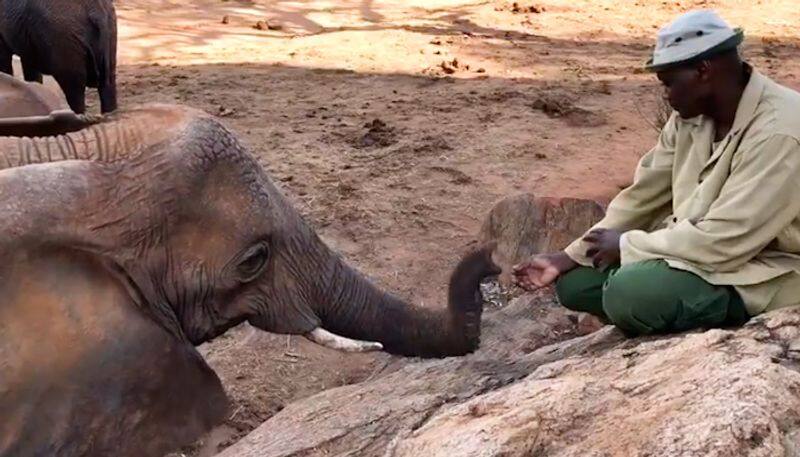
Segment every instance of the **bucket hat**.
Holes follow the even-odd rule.
[[[731,28],[714,10],[695,10],[683,14],[659,30],[656,44],[652,57],[644,64],[647,70],[655,72],[709,58],[717,54],[736,48],[744,40],[744,31],[740,28]]]

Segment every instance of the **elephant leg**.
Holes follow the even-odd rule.
[[[43,75],[36,67],[32,65],[30,61],[26,59],[22,59],[22,66],[24,79],[28,82],[32,82],[43,83]]]
[[[0,39],[0,72],[2,72],[13,76],[13,67],[12,63],[13,53],[4,40]]]
[[[114,82],[105,81],[100,83],[98,89],[101,105],[101,112],[103,114],[117,110],[117,95],[116,86]]]
[[[77,114],[84,114],[86,110],[85,103],[85,94],[86,80],[85,76],[71,74],[69,75],[53,75],[64,93],[71,110]]]

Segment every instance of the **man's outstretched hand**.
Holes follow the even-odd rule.
[[[620,262],[620,232],[610,229],[596,229],[589,232],[583,239],[583,240],[591,245],[586,253],[587,257],[591,258],[595,268],[604,269]]]
[[[528,260],[513,267],[513,275],[514,283],[527,290],[534,290],[548,285],[552,283],[561,275],[575,268],[578,264],[575,262],[563,252],[534,255]]]
[[[562,275],[575,268],[579,265],[563,252],[534,255],[528,260],[513,267],[513,279],[515,284],[527,290],[533,290],[550,285]],[[611,229],[595,229],[586,234],[582,239],[590,245],[585,255],[593,260],[593,267],[603,269],[618,264],[620,260],[620,241],[621,233]]]

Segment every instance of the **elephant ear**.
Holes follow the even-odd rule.
[[[171,334],[145,314],[125,281],[98,255],[78,250],[53,247],[38,247],[31,249],[14,248],[12,252],[0,250],[0,374],[0,455],[74,455],[159,456],[192,442],[224,418],[229,405],[219,379],[192,346]]]

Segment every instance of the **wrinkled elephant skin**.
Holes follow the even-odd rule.
[[[434,357],[464,355],[478,348],[482,307],[478,286],[485,276],[499,273],[491,259],[493,245],[469,253],[452,272],[447,308],[418,308],[374,286],[321,241],[232,132],[210,115],[180,106],[150,105],[114,112],[76,132],[38,138],[0,138],[0,299],[0,455],[76,455],[156,456],[189,443],[225,417],[227,401],[219,380],[193,348],[244,322],[269,332],[303,335],[344,348],[385,350],[400,355]]]

